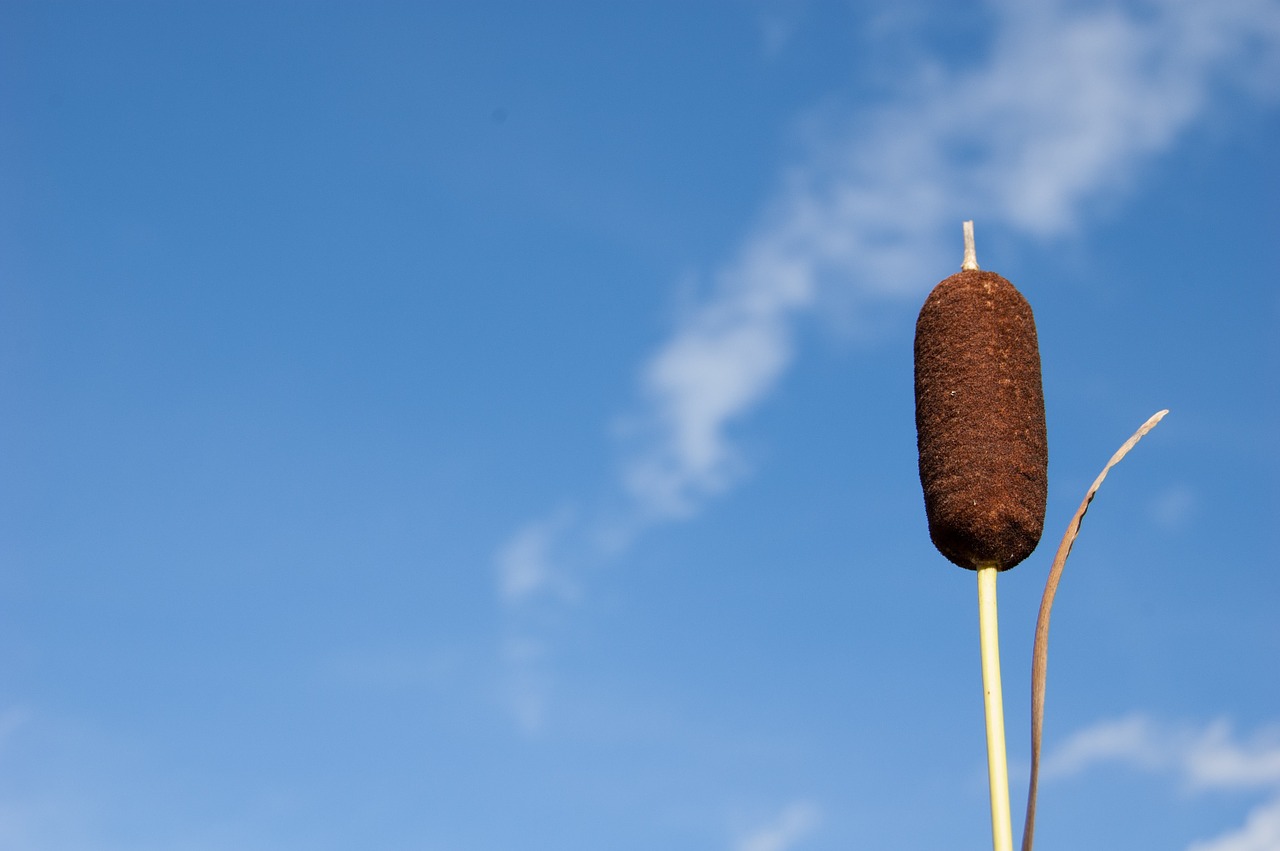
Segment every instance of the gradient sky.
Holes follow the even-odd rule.
[[[1072,512],[1111,453],[1155,410],[1172,412],[1110,476],[1087,518],[1055,607],[1037,849],[1280,850],[1280,453],[1280,109],[1280,4],[1271,0],[951,4],[936,2],[9,3],[0,4],[0,847],[8,851],[237,851],[370,848],[391,851],[805,851],[990,847],[974,579],[929,544],[916,468],[910,356],[914,317],[931,286],[960,267],[962,219],[975,219],[979,263],[1012,279],[1035,308],[1041,342],[1051,455],[1048,521],[1041,549],[999,582],[1014,822],[1019,823],[1028,771],[1030,641],[1049,562]]]

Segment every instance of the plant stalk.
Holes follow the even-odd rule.
[[[982,567],[977,570],[981,651],[993,840],[993,851],[1012,851],[1013,845],[1008,783],[1008,777],[999,653],[996,584],[998,570],[994,567]]]

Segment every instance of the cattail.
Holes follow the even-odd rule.
[[[915,341],[915,389],[919,466],[931,539],[942,554],[957,565],[974,570],[989,566],[1004,571],[1024,560],[1038,544],[1043,528],[1047,494],[1047,441],[1038,344],[1032,310],[1023,296],[1002,276],[980,269],[967,251],[965,269],[941,281],[926,300],[918,318]]]
[[[977,571],[980,638],[994,851],[1013,851],[998,641],[996,576],[1025,559],[1037,546],[1043,527],[1047,493],[1047,441],[1037,336],[1031,309],[1020,293],[1003,276],[978,270],[971,222],[964,222],[965,252],[962,271],[941,281],[929,295],[918,317],[915,342],[915,391],[919,465],[931,538],[941,553],[957,565]]]

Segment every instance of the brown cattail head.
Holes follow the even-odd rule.
[[[1003,276],[969,268],[940,282],[927,299],[918,318],[915,342],[915,400],[920,472],[931,538],[941,553],[956,564],[973,570],[990,565],[1005,571],[1025,559],[1038,544],[1043,528],[1047,496],[1047,440],[1038,343],[1032,312],[1025,298]]]

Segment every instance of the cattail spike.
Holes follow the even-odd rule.
[[[931,536],[941,553],[960,566],[975,570],[989,565],[1004,571],[1025,559],[1040,541],[1047,499],[1047,443],[1038,342],[1031,307],[1013,285],[996,273],[978,270],[975,265],[943,280],[928,297],[918,317],[915,342],[915,393],[920,472]],[[966,223],[966,264],[972,249],[972,223]]]

